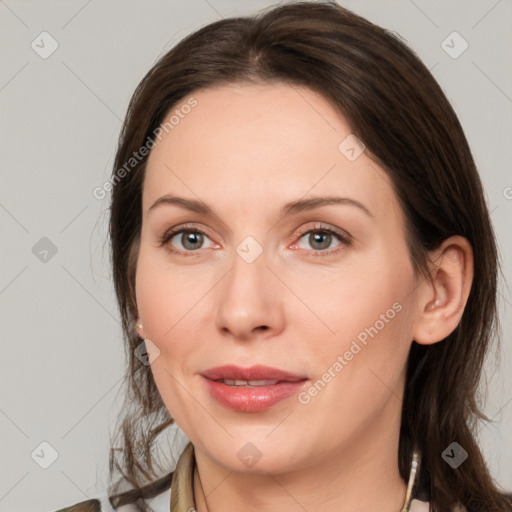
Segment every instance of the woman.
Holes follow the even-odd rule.
[[[409,511],[512,511],[512,501],[495,486],[477,444],[474,425],[482,417],[475,398],[482,366],[496,323],[497,252],[478,174],[462,128],[440,87],[414,53],[392,34],[333,3],[300,3],[279,6],[255,18],[224,19],[196,31],[163,56],[140,83],[129,105],[113,171],[110,232],[115,286],[129,355],[127,407],[111,457],[111,472],[120,471],[123,478],[111,487],[110,503],[90,500],[67,510],[170,510],[174,512],[236,510]],[[163,477],[154,463],[156,440],[175,422],[190,440],[174,471]]]

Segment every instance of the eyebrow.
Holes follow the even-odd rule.
[[[357,200],[345,197],[329,196],[324,197],[318,197],[306,199],[301,199],[287,203],[281,208],[280,217],[295,214],[312,209],[334,204],[349,205],[356,207],[370,217],[374,217],[371,211],[365,206]],[[158,207],[165,205],[175,205],[194,212],[205,215],[214,215],[213,210],[205,203],[199,200],[189,199],[167,194],[157,199],[148,210],[148,213]]]

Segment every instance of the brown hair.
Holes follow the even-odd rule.
[[[126,376],[127,391],[125,412],[116,434],[122,439],[120,447],[111,450],[110,463],[111,478],[119,470],[123,478],[110,490],[117,493],[122,481],[133,489],[110,497],[114,507],[137,500],[145,510],[144,500],[170,486],[171,473],[151,483],[159,475],[153,464],[157,437],[173,423],[160,397],[149,366],[142,365],[133,353],[141,341],[136,332],[135,274],[142,219],[141,196],[147,155],[121,177],[115,171],[121,169],[137,150],[155,138],[155,132],[170,109],[198,89],[236,82],[278,82],[306,86],[322,95],[345,117],[353,132],[365,145],[367,154],[388,173],[407,220],[407,239],[415,272],[426,274],[428,253],[453,234],[468,238],[474,252],[474,278],[468,302],[458,328],[443,341],[426,347],[413,342],[408,361],[398,456],[400,474],[407,481],[413,445],[418,445],[432,480],[432,505],[444,512],[460,501],[470,512],[512,510],[510,503],[496,488],[476,440],[475,429],[478,419],[488,419],[477,407],[477,390],[484,360],[497,327],[496,303],[498,264],[494,235],[477,170],[462,127],[440,87],[416,54],[392,33],[333,3],[294,2],[268,10],[254,17],[224,19],[197,30],[160,58],[139,84],[131,100],[120,137],[113,173],[110,226],[113,276],[129,361]],[[442,458],[440,453],[455,440],[468,452],[469,458],[454,471]]]

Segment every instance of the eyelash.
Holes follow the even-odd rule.
[[[313,250],[307,251],[316,256],[321,256],[330,255],[344,249],[344,247],[350,246],[352,242],[352,238],[348,233],[344,234],[322,224],[318,224],[313,227],[304,228],[299,230],[297,241],[301,239],[306,234],[314,232],[327,233],[333,236],[339,241],[341,245],[332,249],[318,250]],[[178,234],[186,232],[198,233],[203,235],[208,236],[206,232],[198,228],[191,225],[184,225],[180,227],[164,233],[159,239],[159,246],[161,247],[165,246],[172,253],[187,256],[196,256],[201,250],[191,251],[184,251],[175,249],[168,243],[172,238]]]

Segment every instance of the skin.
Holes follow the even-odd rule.
[[[197,464],[194,481],[197,511],[321,511],[325,512],[400,511],[405,497],[406,484],[399,475],[397,457],[406,360],[413,340],[427,344],[443,340],[460,321],[472,279],[472,251],[465,238],[451,237],[432,256],[432,282],[414,274],[406,242],[403,213],[386,174],[364,152],[352,162],[337,147],[352,131],[345,121],[323,97],[308,89],[284,84],[232,84],[194,92],[198,105],[158,142],[149,157],[143,188],[143,220],[136,276],[136,295],[141,337],[150,339],[160,352],[150,367],[166,408],[194,445]],[[239,412],[224,407],[211,397],[200,373],[209,368],[229,363],[244,367],[262,364],[309,377],[303,389],[308,390],[350,347],[353,340],[397,303],[402,307],[325,386],[306,405],[293,396],[262,412]],[[287,201],[333,195],[349,198],[364,205],[370,214],[351,204],[332,204],[280,217],[280,210]],[[169,194],[205,202],[215,213],[209,216],[174,205],[162,205],[148,210],[159,197]],[[205,231],[205,239],[185,248],[181,233],[162,246],[158,241],[172,226]],[[327,250],[308,233],[319,225],[350,234],[350,244],[326,236]],[[264,251],[250,264],[235,250],[250,235]],[[249,441],[261,452],[261,459],[251,468],[243,464],[236,453]],[[188,256],[171,252],[170,247],[187,252]]]

